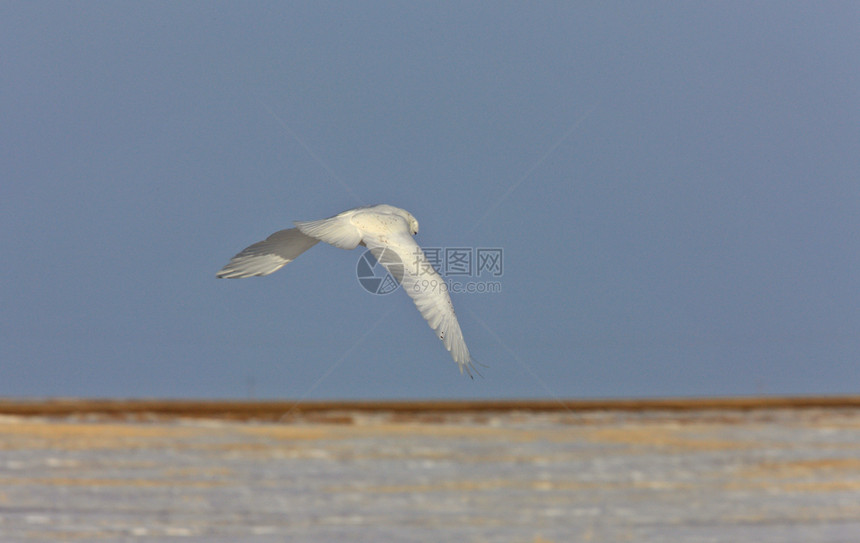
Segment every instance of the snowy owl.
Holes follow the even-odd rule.
[[[217,278],[239,278],[268,275],[278,270],[320,241],[325,242],[339,248],[351,250],[360,245],[368,247],[375,257],[402,286],[459,366],[461,373],[465,370],[471,377],[475,368],[464,340],[451,300],[444,282],[413,238],[418,232],[418,222],[408,211],[389,205],[382,204],[351,209],[326,219],[293,223],[297,227],[276,232],[263,241],[251,245],[236,255],[217,274]]]

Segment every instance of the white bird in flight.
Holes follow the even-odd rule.
[[[295,228],[281,230],[239,252],[215,275],[219,278],[240,278],[268,275],[278,270],[321,241],[339,248],[351,250],[360,245],[368,247],[374,256],[402,286],[459,366],[461,373],[465,370],[471,377],[475,369],[463,336],[445,283],[430,263],[412,236],[418,233],[418,222],[408,211],[392,206],[383,204],[350,209],[329,218],[315,221],[294,221]]]

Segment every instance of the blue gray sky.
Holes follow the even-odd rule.
[[[520,3],[489,2],[4,2],[0,10],[0,242],[3,247],[0,396],[272,398],[432,398],[611,397],[860,393],[860,8],[856,2],[594,2]],[[501,292],[452,295],[468,345],[485,368],[474,382],[462,375],[403,291],[377,297],[362,289],[355,276],[360,253],[319,245],[273,276],[219,281],[214,274],[235,252],[298,220],[319,219],[361,204],[387,203],[406,208],[421,222],[418,243],[433,248],[503,248]]]

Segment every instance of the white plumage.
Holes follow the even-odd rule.
[[[471,376],[474,368],[470,354],[463,337],[451,300],[444,282],[413,238],[418,231],[418,222],[408,211],[385,204],[352,209],[326,219],[294,223],[296,228],[278,231],[267,238],[246,248],[236,255],[216,275],[220,278],[239,278],[268,275],[276,271],[321,241],[343,249],[353,249],[360,245],[367,246],[393,277],[397,279],[459,366],[461,373],[465,370]],[[385,258],[380,258],[383,252],[387,253]],[[397,255],[395,260],[389,251]]]

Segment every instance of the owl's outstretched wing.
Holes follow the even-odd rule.
[[[383,264],[392,276],[401,281],[402,287],[412,299],[419,311],[442,342],[460,368],[461,374],[464,370],[471,376],[476,370],[462,334],[446,284],[429,262],[422,250],[408,231],[403,231],[380,236],[365,234],[363,240],[379,262]]]
[[[319,240],[306,235],[294,228],[276,232],[263,241],[254,244],[244,249],[233,257],[215,276],[219,278],[240,278],[256,276],[263,276],[273,273],[315,245]]]

